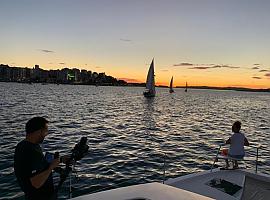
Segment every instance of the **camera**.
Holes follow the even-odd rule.
[[[82,137],[80,140],[80,142],[76,144],[74,148],[73,147],[71,157],[70,159],[73,160],[77,161],[80,160],[87,154],[89,147],[87,144],[87,137]]]
[[[65,162],[66,165],[65,168],[63,168],[59,167],[54,170],[60,174],[60,178],[61,180],[59,184],[64,181],[72,169],[71,164],[74,168],[75,162],[80,160],[87,154],[89,147],[87,144],[87,137],[82,137],[79,142],[80,143],[77,143],[71,151],[72,152],[69,158]],[[59,158],[59,152],[58,154],[56,153],[54,157],[55,159],[57,155]]]
[[[80,160],[87,154],[89,147],[87,144],[87,137],[81,137],[80,141],[74,147],[71,151],[71,154],[69,158],[65,163],[66,164],[65,168],[63,168],[59,167],[54,170],[60,174],[60,180],[58,185],[56,188],[56,194],[63,183],[66,179],[69,174],[72,170],[72,168],[71,166],[72,164],[74,169],[75,162]],[[56,152],[54,155],[54,159],[55,158],[59,157],[59,153]],[[61,161],[61,156],[60,159]]]
[[[79,142],[80,143],[77,143],[71,151],[72,152],[69,159],[67,160],[66,164],[70,164],[73,161],[78,161],[80,160],[87,154],[89,147],[87,144],[87,137],[82,137]],[[59,157],[59,152],[55,152],[54,154],[46,151],[45,158],[49,164],[50,163],[55,159]],[[60,157],[60,162],[62,162],[62,157]]]

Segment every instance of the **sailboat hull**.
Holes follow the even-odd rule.
[[[146,91],[143,93],[144,97],[150,98],[155,97],[155,94],[148,91]]]

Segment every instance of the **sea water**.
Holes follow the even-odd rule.
[[[170,94],[168,88],[157,88],[156,98],[148,99],[142,95],[144,88],[138,87],[111,87],[80,85],[73,85],[0,83],[0,200],[7,199],[23,199],[23,195],[16,181],[13,166],[13,157],[16,144],[25,137],[25,122],[35,116],[45,116],[49,121],[49,134],[42,145],[44,152],[53,152],[58,151],[62,154],[69,154],[76,143],[84,136],[88,137],[89,152],[75,167],[76,171],[71,178],[73,195],[76,196],[123,186],[162,180],[190,173],[206,170],[210,168],[219,145],[231,136],[231,126],[236,119],[242,121],[242,129],[249,141],[255,145],[261,144],[263,148],[259,149],[259,172],[270,174],[269,162],[270,156],[269,150],[270,138],[270,94],[266,93],[216,90],[200,90],[190,89],[186,92],[180,88],[176,88],[174,93]],[[65,181],[58,196],[63,199],[68,197],[69,181]],[[255,170],[254,163],[248,162],[244,165],[251,170]],[[256,149],[250,148],[247,155],[254,155]]]

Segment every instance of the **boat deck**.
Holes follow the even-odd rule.
[[[131,186],[101,192],[87,195],[81,196],[74,198],[74,200],[213,200],[212,198],[204,197],[204,196],[187,191],[167,185],[155,182],[154,183],[150,183]]]
[[[243,195],[244,188],[245,182],[245,177],[247,176],[251,177],[256,175],[256,179],[260,180],[260,175],[249,172],[248,171],[239,169],[235,170],[226,170],[214,169],[211,173],[211,170],[207,171],[188,175],[166,181],[165,184],[166,184],[189,191],[205,196],[215,199],[222,200],[232,200],[241,199]],[[224,180],[233,184],[234,184],[242,187],[237,192],[232,195],[228,194],[222,189],[217,187],[213,187],[208,184],[214,179],[219,180]],[[263,176],[261,181],[265,181],[265,176]],[[267,180],[270,184],[270,177],[268,177]]]

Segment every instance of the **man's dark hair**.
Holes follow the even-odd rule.
[[[45,128],[45,126],[48,122],[45,118],[41,117],[35,117],[31,119],[26,123],[25,130],[26,130],[26,134],[29,134],[41,129]]]

